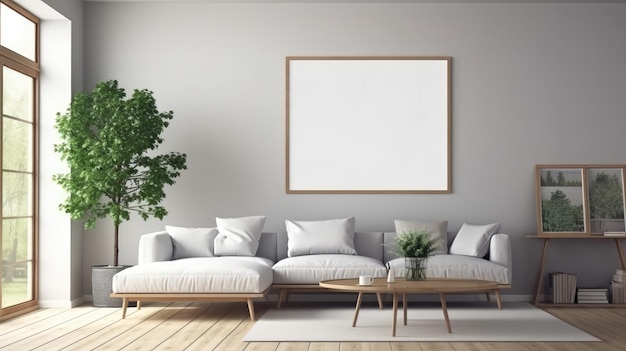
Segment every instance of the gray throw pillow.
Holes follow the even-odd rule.
[[[482,258],[488,253],[491,237],[499,231],[500,225],[499,223],[495,223],[484,225],[472,225],[464,223],[455,238],[450,248],[450,254],[464,255],[478,257]]]

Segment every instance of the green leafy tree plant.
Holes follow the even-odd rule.
[[[97,84],[92,93],[79,93],[74,96],[65,114],[57,113],[55,126],[62,141],[53,148],[69,166],[69,174],[54,174],[53,178],[69,195],[59,208],[75,219],[85,219],[85,229],[95,228],[97,218],[111,217],[114,225],[114,246],[113,265],[118,266],[119,225],[130,219],[131,212],[137,213],[144,220],[154,217],[162,220],[168,213],[160,203],[165,197],[164,186],[174,184],[174,179],[180,176],[180,171],[186,169],[186,154],[177,152],[155,155],[156,150],[163,140],[160,136],[173,117],[173,112],[158,112],[152,91],[146,90],[136,90],[127,100],[125,90],[119,87],[116,79]]]

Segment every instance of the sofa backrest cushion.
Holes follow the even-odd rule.
[[[273,262],[278,262],[277,253],[277,233],[269,232],[263,232],[260,237],[258,249],[255,256],[267,258]]]
[[[173,249],[172,259],[177,259],[193,257],[210,257],[214,256],[214,240],[218,232],[217,228],[189,228],[166,225],[165,227],[167,232],[171,238]]]
[[[357,255],[371,257],[376,259],[382,262],[383,256],[383,232],[355,232],[354,237],[354,242]],[[288,236],[286,232],[277,233],[277,261],[288,257]]]
[[[383,244],[383,232],[355,232],[355,247],[357,251],[358,255],[374,258],[382,262],[384,258],[383,253],[384,249]]]

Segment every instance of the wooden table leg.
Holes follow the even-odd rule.
[[[448,332],[449,333],[451,333],[451,328],[448,315],[447,309],[447,305],[446,301],[445,296],[443,293],[439,293],[440,300],[444,316]]]
[[[354,316],[353,320],[352,327],[355,327],[357,321],[360,308],[362,302],[363,292],[359,292],[356,304]]]
[[[619,258],[622,270],[626,270],[626,262],[624,256],[624,252],[622,248],[620,239],[616,238],[615,237],[615,242],[618,253]]]
[[[536,282],[536,288],[535,299],[534,304],[537,305],[540,303],[540,298],[541,290],[543,282],[543,279],[545,264],[548,248],[549,238],[544,238],[544,245],[538,274]]]
[[[378,303],[380,311],[381,310],[384,308],[384,307],[382,299],[382,294],[380,293],[376,293]]]
[[[397,314],[398,294],[399,293],[395,292],[393,294],[393,311],[392,330],[392,336],[396,337],[396,330]]]
[[[407,304],[406,293],[403,293],[403,304],[404,322],[405,327],[407,324],[407,309],[408,305]]]

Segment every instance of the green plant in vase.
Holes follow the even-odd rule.
[[[434,251],[437,240],[432,237],[428,231],[424,230],[413,230],[401,233],[396,236],[396,240],[391,246],[392,251],[399,256],[405,257],[405,278],[408,280],[426,280],[427,259]]]

